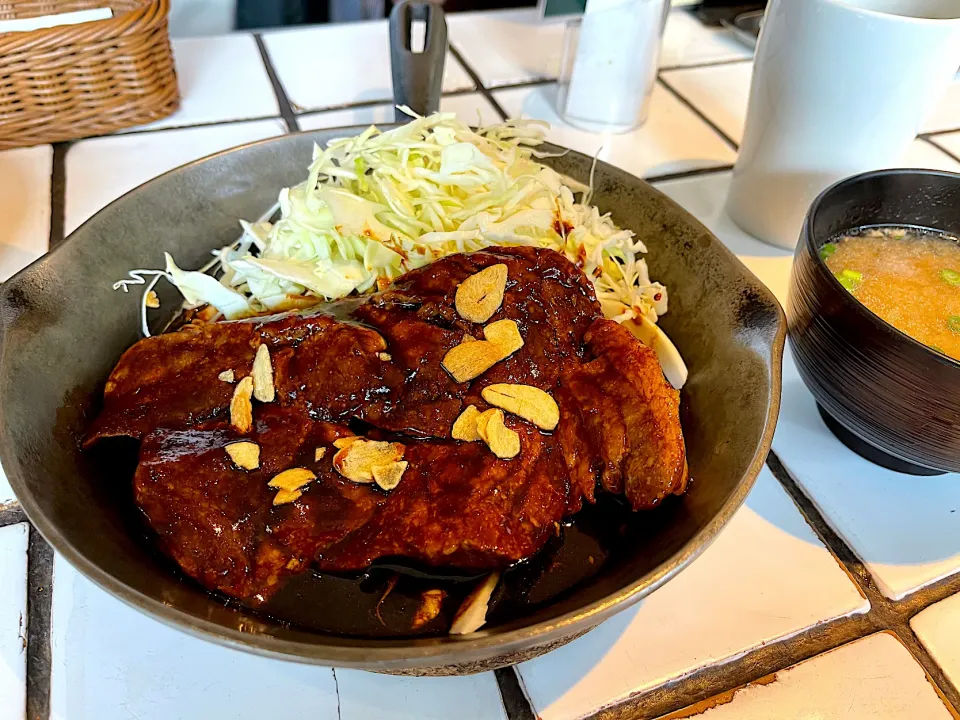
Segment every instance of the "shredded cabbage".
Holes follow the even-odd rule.
[[[280,218],[275,222],[241,223],[243,235],[239,241],[216,252],[219,278],[179,269],[168,255],[165,277],[178,287],[190,307],[210,303],[228,320],[286,307],[312,297],[328,300],[382,288],[403,273],[450,254],[499,245],[529,245],[561,251],[592,279],[605,315],[619,322],[644,319],[653,324],[668,308],[666,287],[650,279],[644,259],[645,245],[589,203],[592,188],[562,176],[536,160],[548,156],[536,149],[543,141],[545,124],[537,121],[514,120],[473,130],[449,112],[420,117],[403,107],[413,118],[408,124],[383,132],[373,125],[357,136],[331,140],[325,149],[315,146],[307,180],[279,193]],[[125,289],[138,280],[117,283]]]

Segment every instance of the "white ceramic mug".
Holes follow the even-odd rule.
[[[808,205],[824,188],[843,177],[895,164],[916,136],[924,119],[935,107],[960,66],[960,0],[770,0],[757,48],[744,134],[727,203],[728,214],[745,231],[769,243],[786,248],[794,248]]]

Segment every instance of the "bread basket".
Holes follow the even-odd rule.
[[[114,16],[109,19],[24,32],[0,33],[0,150],[104,134],[159,119],[172,113],[179,106],[179,95],[167,27],[169,0],[70,0],[63,1],[9,0],[0,3],[0,19],[18,19],[109,6]]]

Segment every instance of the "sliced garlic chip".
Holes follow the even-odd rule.
[[[402,444],[380,441],[373,441],[360,438],[341,449],[333,456],[333,466],[336,471],[351,481],[361,483],[369,483],[375,480],[373,469],[377,466],[386,466],[402,460],[405,448]]]
[[[464,319],[476,323],[485,323],[499,308],[503,300],[507,278],[508,269],[505,264],[496,264],[488,267],[464,280],[457,289],[455,297],[455,304],[457,311]]]
[[[495,416],[499,414],[500,420],[502,421],[503,415],[502,411],[496,408],[492,408],[478,415],[476,422],[477,432],[479,439],[486,443],[488,441],[487,428],[490,420]]]
[[[505,426],[503,413],[498,410],[490,417],[484,428],[484,440],[492,452],[500,459],[510,459],[517,456],[520,451],[520,442],[518,433]]]
[[[389,491],[397,487],[408,465],[407,461],[390,462],[384,465],[373,465],[371,468],[372,475],[376,483],[381,489]]]
[[[268,482],[268,486],[277,489],[291,491],[298,490],[312,481],[316,479],[316,475],[311,471],[305,468],[291,468],[280,473],[275,476]]]
[[[242,434],[250,433],[253,425],[252,408],[253,379],[247,375],[236,386],[230,404],[230,411],[231,423],[238,432]]]
[[[259,402],[273,402],[275,398],[274,378],[272,365],[268,346],[262,343],[257,349],[252,368],[253,386],[253,395]]]
[[[474,405],[469,405],[460,415],[453,424],[451,435],[452,439],[468,442],[474,442],[480,440],[480,436],[477,429],[477,421],[481,413]]]
[[[494,572],[490,575],[468,595],[461,604],[455,616],[449,632],[452,635],[468,634],[479,630],[486,622],[486,617],[489,607],[489,602],[499,580],[499,573]]]
[[[289,491],[285,490],[281,490],[276,493],[273,501],[273,505],[276,506],[290,503],[296,500],[302,496],[302,492],[299,490]]]
[[[481,395],[486,402],[529,421],[541,429],[549,431],[555,429],[559,421],[559,408],[553,398],[543,390],[529,385],[500,383],[490,385],[482,390]]]
[[[524,342],[516,322],[510,319],[503,319],[490,324],[484,327],[483,332],[486,340],[496,345],[501,349],[502,359],[506,358],[524,346]]]
[[[497,345],[488,341],[468,341],[454,347],[447,352],[442,361],[442,365],[450,374],[456,382],[461,383],[469,381],[479,376],[498,362],[503,358],[502,349]]]
[[[231,443],[225,446],[226,453],[238,468],[246,470],[253,470],[259,467],[260,448],[256,443],[245,441]]]

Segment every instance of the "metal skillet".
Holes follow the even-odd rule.
[[[238,649],[289,660],[405,674],[456,674],[482,671],[532,658],[575,638],[655,590],[681,571],[711,543],[745,498],[767,456],[779,407],[781,358],[786,330],[782,313],[772,294],[709,232],[681,208],[641,180],[602,162],[596,165],[594,203],[648,243],[650,272],[671,289],[670,311],[661,323],[684,357],[691,373],[682,393],[682,418],[693,482],[686,496],[636,520],[645,528],[617,558],[574,589],[520,617],[488,625],[470,636],[381,639],[343,636],[304,629],[224,603],[192,583],[182,581],[128,530],[129,479],[112,475],[79,449],[79,441],[99,407],[104,381],[120,354],[139,338],[139,304],[134,296],[114,293],[110,285],[134,267],[162,267],[164,250],[172,253],[185,268],[203,266],[211,249],[235,240],[238,217],[255,217],[274,204],[278,189],[300,181],[313,144],[350,132],[338,130],[288,135],[227,151],[176,169],[124,195],[81,226],[64,243],[0,287],[0,461],[30,520],[64,558],[100,587],[139,610],[178,629]],[[446,43],[442,15],[437,7],[400,5],[391,20],[396,100],[425,113],[437,108],[442,58]],[[547,162],[560,172],[586,182],[592,159],[571,151]],[[423,54],[409,53],[411,16],[426,19],[426,46]],[[161,296],[165,307],[173,307],[173,293]]]

